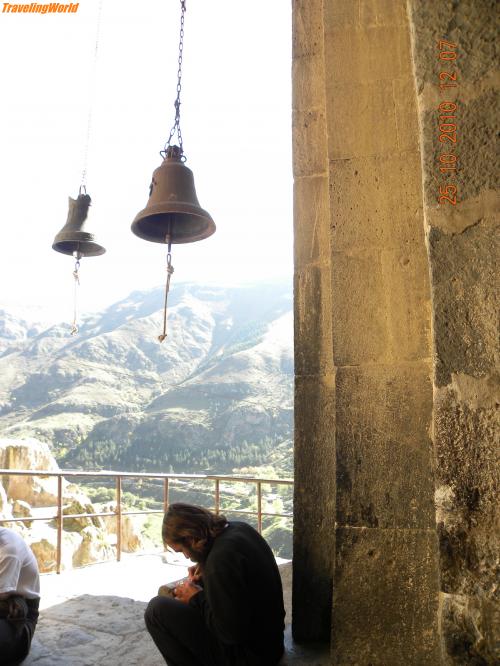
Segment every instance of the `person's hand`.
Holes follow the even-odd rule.
[[[188,579],[187,581],[182,582],[176,586],[175,591],[175,598],[182,602],[187,604],[192,597],[203,589]]]
[[[189,581],[196,583],[202,579],[201,570],[200,571],[200,566],[198,564],[192,566],[188,568],[188,575]]]

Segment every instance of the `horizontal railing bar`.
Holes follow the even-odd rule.
[[[28,521],[53,520],[57,518],[56,514],[53,515],[45,517],[35,517],[13,518],[0,518],[0,523],[11,522],[24,522]]]
[[[105,512],[101,513],[70,514],[63,514],[62,519],[79,518],[106,517],[116,517],[116,512]],[[6,518],[0,519],[0,522],[18,522],[36,520],[53,520],[57,518],[57,514],[53,514],[53,515],[41,517],[36,516],[19,518]],[[122,515],[129,515],[152,514],[163,513],[163,510],[141,510],[143,511],[131,512],[122,512]]]
[[[253,515],[258,515],[258,512],[256,511],[245,510],[229,509],[226,510],[222,509],[222,513],[235,513]],[[293,514],[285,514],[271,513],[262,511],[261,516],[274,517],[293,518]]]
[[[112,512],[94,513],[70,514],[63,514],[62,519],[72,518],[80,518],[103,517],[110,517],[108,516],[116,517],[117,513],[116,510]],[[131,512],[126,512],[122,511],[120,515],[134,515],[163,513],[163,510],[148,509],[150,510],[133,511]],[[30,518],[25,518],[25,520],[30,520]]]
[[[167,479],[178,480],[216,480],[234,482],[254,482],[258,481],[265,484],[274,484],[293,485],[294,481],[291,479],[272,479],[251,477],[190,474],[150,473],[130,472],[98,471],[92,472],[73,470],[47,471],[49,470],[24,470],[0,469],[0,475],[38,476],[49,477],[79,477],[112,478],[120,477],[127,478]]]
[[[0,522],[10,522],[36,520],[51,520],[58,517],[56,513],[48,516],[31,516],[11,518],[1,518]],[[111,516],[115,517],[117,512],[113,511],[113,512],[88,513],[76,514],[64,514],[62,519],[71,518],[100,517],[107,517]],[[130,515],[151,514],[164,513],[162,509],[146,509],[148,510],[132,511],[128,512],[122,511],[122,515]]]
[[[151,510],[131,511],[122,511],[121,514],[122,516],[129,515],[140,515],[159,514],[163,514],[165,513],[163,509],[149,509]]]
[[[38,516],[18,518],[0,518],[0,523],[11,522],[44,521],[53,520],[57,519],[57,514],[49,516],[39,517]],[[117,513],[113,512],[111,513],[79,514],[67,514],[63,515],[63,520],[67,518],[81,518],[102,517],[111,516],[115,517]],[[146,510],[138,511],[122,512],[121,516],[130,515],[139,515],[162,514],[164,513],[162,509],[160,510]],[[233,513],[253,515],[258,515],[257,511],[231,509],[223,510],[227,513]],[[292,518],[294,514],[282,514],[266,512],[262,512],[262,516],[273,517]]]

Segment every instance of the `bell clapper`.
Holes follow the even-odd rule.
[[[167,303],[171,276],[174,271],[174,267],[172,266],[171,255],[171,238],[170,234],[166,234],[165,240],[168,244],[167,259],[167,277],[165,291],[164,309],[163,328],[163,333],[157,337],[160,343],[164,341],[167,336],[166,327],[167,329]]]
[[[73,272],[74,284],[74,313],[71,331],[71,335],[74,336],[78,333],[79,328],[77,322],[77,308],[78,288],[80,284],[79,276],[80,262],[82,255],[79,251],[74,251],[73,255],[75,259],[75,264]]]

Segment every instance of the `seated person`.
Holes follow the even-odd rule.
[[[4,666],[15,666],[23,661],[29,652],[38,617],[38,611],[40,595],[40,585],[38,567],[35,557],[20,535],[15,531],[0,526],[0,663]]]
[[[146,626],[167,664],[174,666],[276,666],[283,655],[284,608],[281,579],[273,553],[264,539],[247,523],[236,521],[230,521],[201,507],[178,503],[170,506],[163,520],[162,535],[165,546],[182,553],[198,565],[189,569],[189,579],[175,587],[175,598],[157,596],[150,601],[145,614]]]

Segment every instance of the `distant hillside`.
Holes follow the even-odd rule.
[[[293,410],[293,333],[291,285],[273,284],[229,289],[177,283],[170,295],[167,341],[160,345],[157,340],[162,324],[163,290],[135,292],[102,312],[84,317],[78,336],[72,338],[67,325],[45,326],[5,310],[0,310],[0,435],[6,437],[34,437],[49,442],[62,467],[112,468],[136,470],[189,471],[203,470],[223,472],[236,467],[256,466],[279,460],[278,468],[291,472],[291,460],[287,460],[292,438]]]

